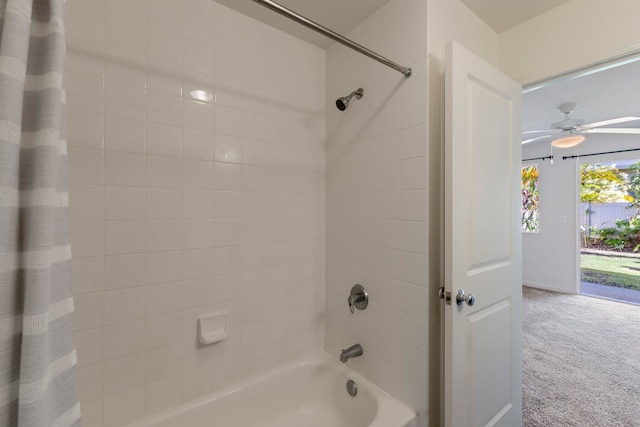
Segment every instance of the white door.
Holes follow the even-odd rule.
[[[457,44],[449,42],[446,52],[445,89],[445,290],[445,427],[494,426],[518,427],[522,424],[521,369],[521,139],[521,86]],[[462,289],[467,299],[458,304],[456,295]],[[470,301],[473,294],[475,302]]]

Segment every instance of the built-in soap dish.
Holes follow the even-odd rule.
[[[207,345],[216,343],[227,338],[228,334],[228,314],[225,312],[218,312],[216,313],[203,315],[198,318],[198,337],[201,344]]]

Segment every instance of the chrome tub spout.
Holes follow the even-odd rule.
[[[346,363],[350,358],[361,356],[363,354],[363,350],[360,344],[356,344],[344,350],[343,349],[340,356],[340,360],[342,363]]]

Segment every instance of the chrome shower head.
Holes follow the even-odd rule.
[[[364,91],[362,88],[358,88],[358,89],[354,91],[346,97],[342,97],[337,100],[336,103],[337,108],[341,111],[343,111],[347,109],[351,100],[355,95],[356,99],[361,99],[363,95]]]

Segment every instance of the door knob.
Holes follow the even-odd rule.
[[[475,303],[476,298],[474,294],[465,295],[465,293],[463,289],[459,289],[456,297],[457,305],[461,305],[464,302],[466,302],[468,306],[473,306]]]

